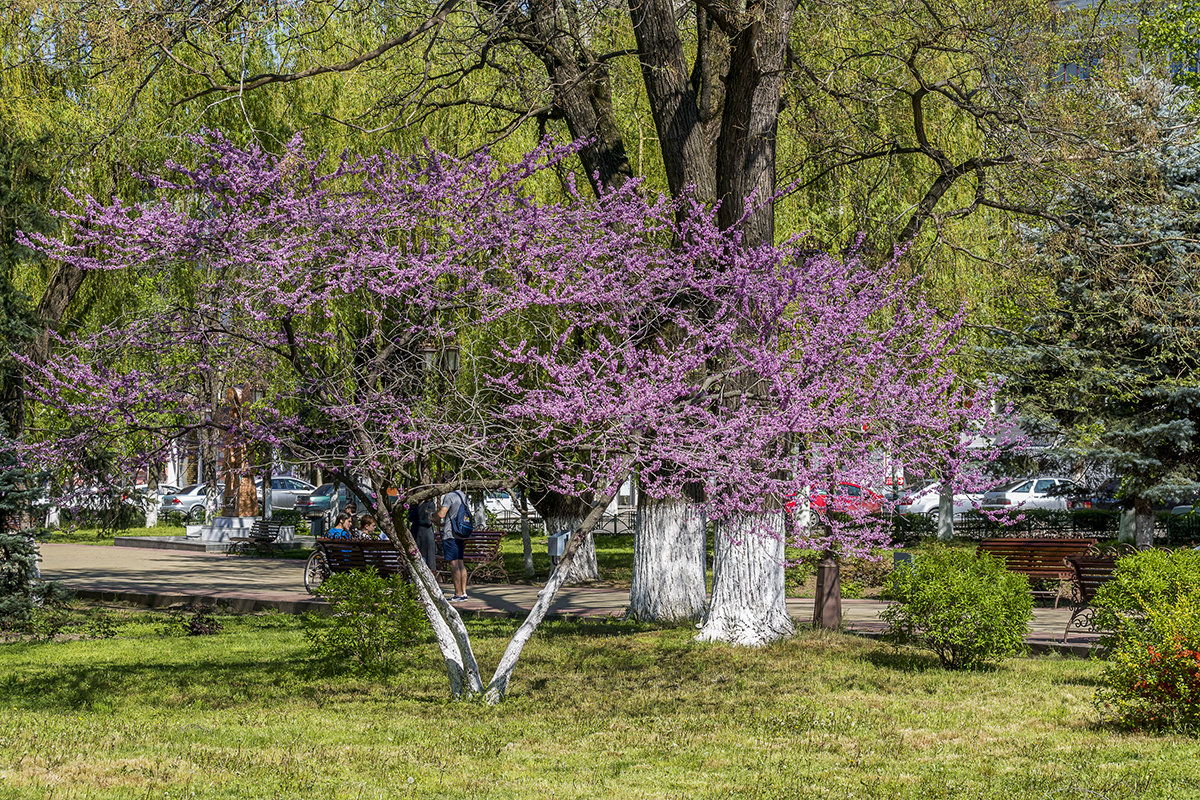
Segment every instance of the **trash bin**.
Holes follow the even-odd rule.
[[[566,545],[571,535],[571,530],[563,530],[548,537],[548,554],[555,563],[564,554]]]
[[[315,537],[320,538],[325,536],[326,530],[326,519],[324,514],[309,516],[310,526],[310,534]]]

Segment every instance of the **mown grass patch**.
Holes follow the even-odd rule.
[[[508,699],[498,707],[449,700],[436,651],[426,642],[413,647],[395,671],[381,678],[318,673],[308,655],[298,620],[280,615],[222,617],[223,631],[215,636],[160,638],[157,614],[125,614],[117,638],[0,646],[0,705],[8,730],[0,742],[0,798],[115,798],[144,797],[247,798],[565,798],[756,797],[919,798],[1200,797],[1196,739],[1129,735],[1099,727],[1089,705],[1100,666],[1083,660],[1016,659],[990,671],[946,673],[929,658],[854,637],[811,633],[759,650],[695,644],[687,629],[658,630],[628,622],[548,622],[527,648]],[[515,621],[470,619],[481,664],[494,665]]]

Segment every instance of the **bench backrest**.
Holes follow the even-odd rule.
[[[1083,555],[1067,557],[1067,562],[1070,566],[1079,589],[1081,599],[1084,605],[1090,604],[1100,586],[1112,579],[1117,559],[1113,556],[1090,556]]]
[[[278,537],[280,533],[281,523],[259,518],[254,522],[251,531],[251,538],[256,540],[265,541],[275,541]]]
[[[338,573],[354,570],[365,570],[373,567],[383,578],[402,573],[403,567],[401,555],[390,541],[361,539],[340,539],[318,538],[315,545],[322,551],[331,572]]]
[[[978,550],[1003,559],[1008,570],[1028,574],[1043,574],[1047,575],[1065,572],[1067,568],[1066,559],[1073,556],[1081,556],[1097,543],[1096,539],[995,538],[981,541]]]
[[[487,561],[494,558],[504,535],[506,531],[475,531],[471,536],[465,540],[464,555],[463,562],[481,561]]]

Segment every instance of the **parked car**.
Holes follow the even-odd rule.
[[[925,514],[935,517],[939,515],[941,482],[933,481],[918,486],[910,493],[900,498],[896,511],[901,514]],[[965,514],[977,508],[982,501],[983,493],[954,493],[953,498],[953,515],[956,520]]]
[[[323,513],[330,520],[349,503],[352,497],[346,485],[329,482],[314,488],[307,494],[297,494],[293,507],[307,517],[317,516]],[[361,487],[374,503],[376,497],[374,491],[366,487]],[[357,497],[353,500],[358,504]]]
[[[307,496],[316,491],[318,487],[294,477],[283,476],[271,478],[271,507],[276,510],[297,508],[299,498]],[[259,495],[261,500],[261,486],[259,486]]]
[[[831,491],[817,490],[811,495],[810,504],[813,509],[830,512],[862,512],[873,513],[881,510],[885,501],[881,495],[872,490],[853,483],[843,482],[836,485]]]
[[[174,494],[169,494],[162,497],[160,508],[160,514],[171,512],[181,512],[190,520],[197,522],[203,520],[205,513],[205,509],[207,485],[202,483],[185,487]],[[217,498],[218,508],[223,502],[223,489],[218,489]]]
[[[981,507],[990,510],[1018,510],[1035,509],[1066,510],[1068,498],[1080,495],[1083,491],[1082,487],[1072,480],[1066,478],[1045,476],[1038,476],[1012,481],[983,494]]]

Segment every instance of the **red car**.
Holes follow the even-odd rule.
[[[870,489],[851,483],[839,483],[833,491],[817,490],[811,497],[810,504],[813,509],[831,512],[856,512],[875,513],[882,509],[884,501],[883,497]]]

